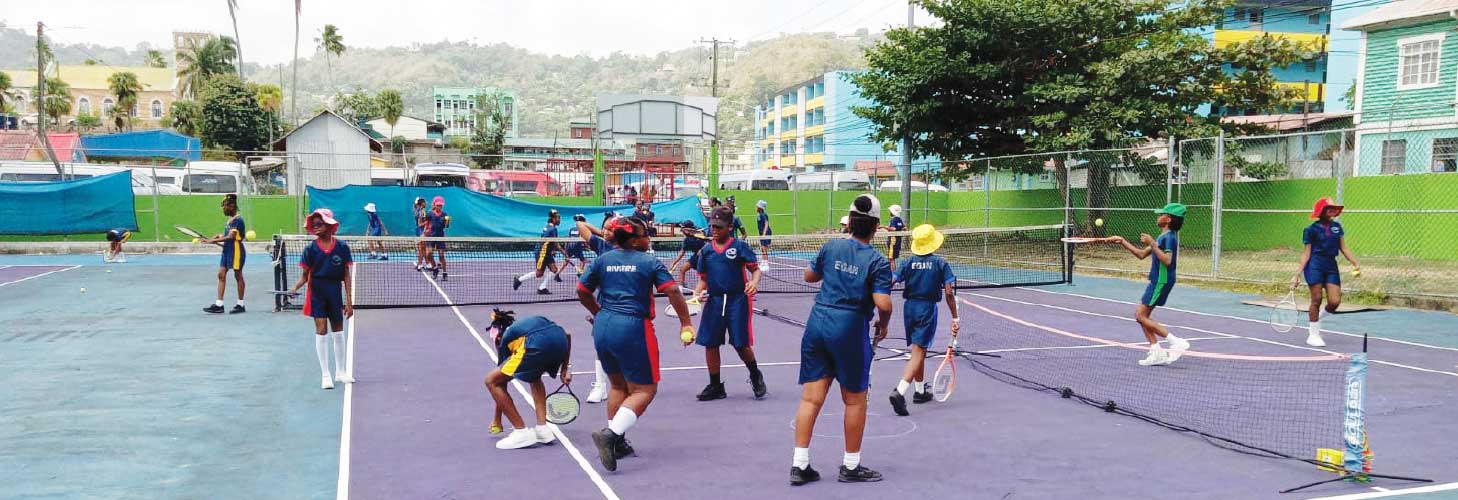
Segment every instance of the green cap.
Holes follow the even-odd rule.
[[[1169,203],[1162,208],[1154,211],[1155,214],[1166,214],[1178,217],[1185,217],[1188,208],[1184,205],[1179,203]]]

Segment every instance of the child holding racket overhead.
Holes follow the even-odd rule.
[[[320,207],[306,217],[306,231],[317,236],[316,240],[307,246],[299,258],[299,264],[303,269],[291,292],[297,293],[306,283],[309,287],[304,301],[303,314],[314,319],[316,353],[322,374],[321,389],[333,389],[335,380],[342,383],[354,383],[353,377],[346,371],[345,354],[344,319],[352,316],[352,255],[348,245],[334,236],[339,226],[330,209]],[[334,345],[335,375],[331,378],[328,366],[328,342],[332,335]]]
[[[237,290],[237,301],[230,314],[245,313],[244,294],[246,286],[242,270],[246,259],[246,251],[243,244],[246,228],[243,218],[238,213],[237,194],[226,194],[221,205],[224,215],[229,217],[223,233],[212,238],[200,239],[201,243],[214,244],[221,243],[222,247],[216,299],[214,303],[203,310],[208,313],[219,314],[224,313],[223,300],[226,289],[227,274],[231,271],[235,279]]]
[[[498,412],[504,414],[515,430],[495,444],[497,449],[516,449],[552,443],[555,438],[546,424],[546,389],[542,380],[542,374],[557,378],[567,385],[571,380],[570,362],[571,336],[559,325],[541,316],[532,316],[515,321],[509,311],[493,312],[492,321],[499,357],[498,366],[486,376],[484,382],[497,406]],[[536,417],[534,426],[527,427],[506,387],[514,379],[530,385]]]
[[[1334,204],[1330,198],[1321,198],[1315,202],[1311,216],[1317,220],[1305,229],[1303,235],[1304,247],[1301,258],[1301,273],[1294,277],[1292,287],[1303,275],[1310,291],[1309,332],[1306,342],[1309,346],[1322,347],[1326,345],[1321,335],[1321,319],[1336,312],[1341,302],[1341,285],[1336,256],[1339,252],[1355,269],[1355,274],[1360,276],[1360,266],[1345,243],[1345,234],[1343,226],[1333,219],[1341,214],[1343,206]],[[1323,290],[1325,294],[1326,304],[1322,309]]]
[[[864,432],[873,348],[869,330],[873,310],[878,313],[875,328],[875,343],[885,338],[892,311],[891,291],[893,284],[892,270],[886,258],[870,244],[879,224],[880,203],[873,195],[861,195],[854,200],[848,215],[851,238],[833,240],[824,244],[803,275],[807,283],[821,282],[802,340],[799,381],[803,389],[795,420],[795,443],[789,484],[798,485],[819,480],[820,474],[810,466],[809,448],[814,428],[832,381],[839,382],[844,406],[845,451],[837,479],[842,482],[873,482],[882,480],[882,474],[860,464],[860,453]]]
[[[905,394],[914,386],[913,403],[922,404],[934,399],[925,382],[925,357],[934,340],[938,321],[937,302],[944,300],[951,314],[951,331],[954,339],[960,330],[955,290],[956,278],[947,261],[934,253],[943,244],[945,236],[929,224],[922,224],[912,231],[910,248],[913,255],[901,262],[895,274],[895,282],[905,282],[903,309],[904,327],[911,352],[902,377],[889,399],[895,414],[902,416],[908,416]]]
[[[1168,365],[1178,360],[1189,347],[1189,342],[1174,335],[1150,316],[1156,307],[1164,306],[1176,282],[1176,271],[1179,251],[1178,232],[1182,227],[1187,208],[1180,203],[1170,203],[1153,212],[1158,215],[1157,222],[1162,231],[1157,239],[1146,233],[1141,233],[1139,241],[1146,246],[1142,248],[1135,246],[1120,236],[1105,237],[1103,241],[1118,243],[1137,258],[1142,259],[1152,256],[1149,282],[1136,310],[1136,319],[1149,343],[1149,350],[1146,358],[1138,362],[1142,366]],[[1160,345],[1161,339],[1167,340],[1170,345],[1168,351]]]
[[[654,292],[664,293],[678,315],[681,326],[680,338],[685,346],[692,341],[694,331],[689,311],[676,283],[662,262],[645,252],[650,242],[645,224],[635,218],[618,218],[609,227],[618,248],[598,257],[581,278],[577,290],[579,300],[592,316],[594,345],[598,358],[612,383],[606,411],[610,419],[607,427],[592,434],[603,468],[615,472],[620,454],[626,447],[625,435],[654,399],[659,379],[658,346],[653,324],[656,308],[653,302]]]
[[[697,252],[695,269],[700,273],[696,296],[707,290],[708,300],[704,305],[696,343],[704,348],[709,382],[697,397],[700,402],[727,398],[720,374],[721,364],[720,347],[727,342],[733,347],[749,371],[751,388],[755,398],[760,399],[766,395],[767,389],[753,351],[753,330],[752,319],[753,301],[761,276],[756,256],[750,244],[733,237],[733,212],[727,208],[719,208],[712,212],[709,223],[713,238],[708,248]]]
[[[444,230],[450,226],[450,216],[444,212],[444,206],[445,202],[443,196],[435,196],[432,201],[432,210],[426,214],[426,237],[445,237]],[[446,243],[441,241],[426,242],[428,260],[432,259],[434,265],[431,269],[433,275],[438,275],[442,281],[448,281],[448,273],[446,259]]]

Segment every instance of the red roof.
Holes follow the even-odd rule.
[[[33,132],[27,131],[0,131],[0,160],[11,160],[44,159],[44,146],[40,144]],[[72,132],[46,133],[52,148],[59,159],[66,162],[85,161],[85,155],[80,149],[80,134]]]

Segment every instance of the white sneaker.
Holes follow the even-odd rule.
[[[552,444],[555,440],[555,436],[547,426],[544,425],[535,427],[535,435],[537,443],[542,444]]]
[[[497,441],[494,446],[498,449],[517,449],[529,447],[538,444],[536,433],[528,429],[515,429],[506,437]]]
[[[120,263],[125,263],[127,262],[126,258],[124,254],[119,253],[113,258],[113,262]]]
[[[341,371],[337,371],[335,379],[338,382],[342,383],[351,384],[355,382],[351,375],[351,374]]]
[[[1150,351],[1146,358],[1138,362],[1140,366],[1153,366],[1162,364],[1166,364],[1168,358],[1164,349],[1157,348],[1148,350]]]
[[[321,380],[321,389],[334,389],[334,383],[329,374],[323,374]]]
[[[770,267],[770,263],[766,260],[761,262],[758,267],[763,271],[768,271]]]
[[[1313,347],[1325,347],[1326,345],[1322,337],[1318,332],[1313,334],[1309,334],[1306,340],[1306,344]]]
[[[1178,338],[1175,340],[1171,341],[1171,347],[1166,353],[1166,360],[1163,364],[1168,364],[1180,359],[1185,352],[1190,347],[1190,343],[1186,339]]]
[[[598,403],[603,401],[607,398],[608,392],[608,384],[594,382],[592,384],[592,388],[587,398],[587,402],[592,403]]]

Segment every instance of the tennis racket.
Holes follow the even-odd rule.
[[[1275,332],[1284,333],[1289,332],[1294,326],[1298,318],[1298,309],[1295,301],[1295,297],[1294,293],[1297,285],[1293,285],[1281,301],[1278,302],[1271,312],[1270,321],[1270,325]]]
[[[279,295],[286,296],[292,298],[296,298],[300,296],[302,292],[298,292],[289,290],[272,290],[267,293],[274,295]]]
[[[552,424],[563,425],[571,423],[578,417],[580,409],[580,401],[571,390],[568,384],[564,383],[555,391],[547,396],[545,400],[546,414],[546,420]]]
[[[1104,238],[1080,237],[1066,237],[1060,239],[1060,242],[1077,244],[1094,243],[1104,242]]]
[[[685,301],[689,312],[691,316],[698,315],[702,310],[702,304],[695,295]],[[671,304],[665,307],[665,314],[670,317],[677,318],[678,314]]]
[[[952,342],[948,347],[945,355],[934,375],[932,387],[933,397],[940,402],[948,401],[955,388],[956,382],[956,356],[955,352],[958,342],[954,336]]]
[[[173,226],[179,232],[191,238],[203,239],[207,238],[199,232],[188,227],[180,225]],[[220,241],[212,244],[222,247],[223,245]]]

